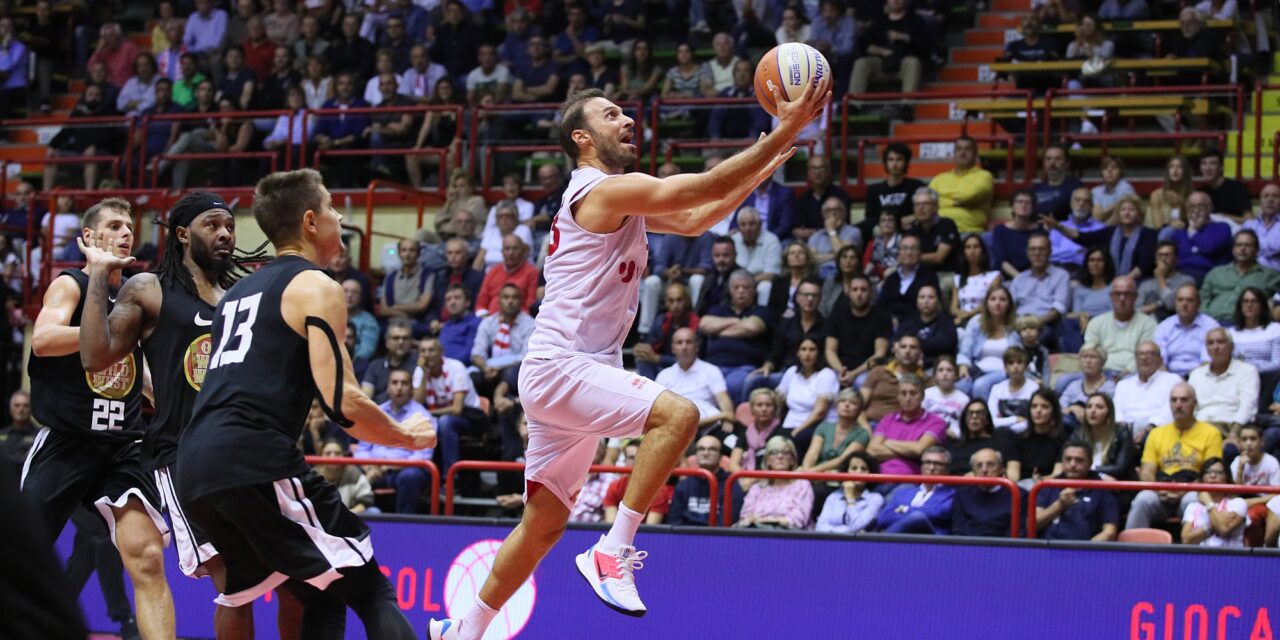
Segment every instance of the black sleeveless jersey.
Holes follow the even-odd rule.
[[[101,373],[89,373],[83,368],[78,352],[62,356],[42,357],[31,353],[28,365],[33,415],[40,424],[54,430],[107,441],[133,441],[143,437],[142,406],[142,353],[139,348]],[[87,294],[88,275],[80,269],[70,269],[59,275],[73,278],[79,286],[80,299],[70,320],[70,326],[79,328]],[[117,288],[109,291],[108,311],[113,306]]]
[[[183,500],[194,500],[220,490],[263,483],[304,474],[309,469],[297,444],[316,392],[311,370],[307,341],[286,325],[281,308],[283,291],[299,273],[318,268],[299,256],[279,257],[231,287],[217,307],[212,334],[213,349],[203,387],[197,398],[191,420],[181,437],[178,452],[178,485]]]
[[[162,283],[162,306],[154,330],[141,344],[150,368],[156,407],[143,442],[142,462],[145,470],[152,471],[174,463],[180,434],[190,420],[197,395],[204,381],[212,350],[211,327],[216,308],[179,285]]]

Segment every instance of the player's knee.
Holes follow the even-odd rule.
[[[684,398],[680,398],[673,409],[671,417],[670,424],[682,433],[693,434],[696,430],[700,419],[700,415],[699,411],[694,403]]]
[[[164,545],[158,540],[137,540],[130,543],[121,545],[120,550],[123,563],[135,581],[142,579],[164,579]]]

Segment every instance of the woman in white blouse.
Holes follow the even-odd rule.
[[[826,421],[834,421],[833,402],[839,390],[839,381],[834,371],[822,365],[819,356],[820,350],[816,340],[806,336],[797,347],[797,364],[787,369],[776,391],[783,397],[787,412],[782,425],[795,442],[800,456],[806,451],[818,425]]]
[[[789,6],[784,9],[781,24],[775,32],[776,42],[779,45],[795,42],[805,43],[810,40],[811,28],[802,15],[799,7]]]
[[[307,58],[304,77],[301,83],[306,99],[306,105],[308,109],[321,109],[327,101],[333,98],[333,88],[332,77],[327,74],[326,61],[322,56],[313,54]]]
[[[1249,287],[1242,292],[1237,301],[1233,325],[1229,330],[1234,344],[1234,357],[1243,360],[1257,368],[1260,373],[1268,373],[1280,370],[1280,323],[1272,322],[1272,316],[1267,297],[1259,288]]]

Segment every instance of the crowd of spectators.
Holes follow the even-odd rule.
[[[1009,197],[1010,219],[995,225],[995,185],[970,137],[954,140],[954,166],[924,181],[908,177],[912,148],[892,143],[882,150],[887,180],[868,186],[862,223],[851,223],[851,197],[834,183],[828,157],[808,157],[808,185],[798,192],[773,179],[761,184],[734,215],[698,238],[652,235],[628,366],[696,403],[703,420],[686,464],[717,474],[756,469],[1008,478],[1023,492],[1044,478],[1169,481],[1230,478],[1258,484],[1280,483],[1272,455],[1280,451],[1280,184],[1263,187],[1256,211],[1243,184],[1223,176],[1221,151],[1170,158],[1162,185],[1144,199],[1126,179],[1123,160],[1103,156],[1100,183],[1086,187],[1059,144],[1043,149],[1041,180]],[[888,0],[878,13],[823,0],[807,25],[802,6],[747,3],[728,12],[698,0],[668,3],[689,18],[690,34],[709,36],[714,56],[697,63],[692,44],[680,44],[670,70],[656,67],[641,4],[624,0],[594,9],[574,4],[502,10],[450,0],[428,11],[413,2],[321,3],[331,12],[241,0],[230,13],[209,0],[198,0],[185,20],[163,1],[151,51],[138,51],[114,23],[104,24],[84,72],[89,80],[73,115],[194,113],[198,120],[152,121],[130,141],[98,128],[68,127],[51,143],[50,154],[102,155],[119,146],[145,147],[147,156],[261,148],[290,154],[303,136],[318,149],[444,149],[448,199],[430,223],[363,274],[344,252],[328,269],[348,295],[348,346],[364,391],[395,416],[430,414],[441,436],[436,451],[413,453],[348,441],[318,413],[300,445],[311,454],[433,461],[445,468],[467,456],[521,460],[527,436],[516,377],[544,291],[540,272],[568,177],[553,163],[538,167],[538,198],[530,198],[519,175],[501,175],[499,197],[487,202],[458,158],[457,126],[446,113],[346,112],[364,107],[556,102],[571,88],[597,87],[614,97],[750,95],[748,51],[773,38],[817,42],[854,86],[895,75],[909,91],[936,59],[930,4]],[[787,479],[736,482],[733,521],[744,527],[997,535],[1007,532],[1009,494],[936,483],[813,482]],[[1233,495],[1130,493],[1042,490],[1035,510],[1043,537],[1105,540],[1182,515],[1184,540],[1221,545],[1280,533],[1279,503],[1248,496],[1240,522],[1218,513],[1240,511]],[[351,505],[421,513],[429,479],[416,467],[327,468]],[[651,522],[704,524],[712,497],[703,479],[674,479],[650,511]],[[627,479],[602,474],[589,478],[574,518],[607,522]],[[418,184],[430,157],[386,155],[368,161],[375,175],[402,171]],[[738,138],[769,129],[770,124],[725,112],[706,121]],[[253,120],[236,111],[335,108],[341,115]],[[191,183],[191,161],[156,162],[156,173],[177,188]],[[626,464],[634,442],[602,442],[597,462]],[[27,209],[22,201],[4,213],[6,224],[25,225]],[[227,161],[218,171],[249,179],[255,169]],[[513,492],[497,483],[498,505],[510,508]],[[505,39],[485,40],[501,16]]]

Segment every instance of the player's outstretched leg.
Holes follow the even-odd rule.
[[[135,592],[138,626],[143,637],[149,640],[176,638],[176,627],[173,600],[165,575],[163,554],[165,546],[164,538],[141,501],[136,498],[129,498],[124,507],[114,508],[116,542],[124,566],[132,580]]]
[[[656,400],[646,422],[644,435],[624,497],[610,531],[575,559],[577,568],[603,603],[619,612],[636,617],[643,616],[647,611],[636,590],[634,572],[642,567],[648,552],[637,550],[633,544],[635,535],[655,497],[667,480],[677,461],[684,455],[696,431],[700,413],[692,403],[670,391],[664,391]]]
[[[478,594],[476,604],[460,619],[430,620],[427,636],[432,640],[480,640],[498,611],[529,577],[541,560],[562,536],[570,514],[569,508],[551,491],[531,482],[526,506],[521,520],[502,545],[494,561],[492,570]]]

